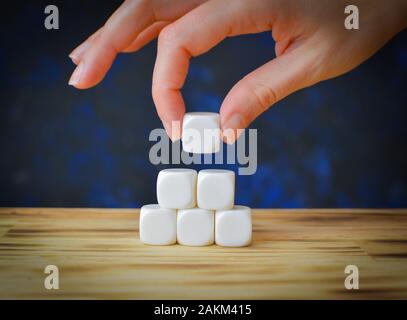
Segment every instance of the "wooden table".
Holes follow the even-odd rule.
[[[112,299],[215,299],[219,298],[234,299],[314,299],[407,298],[407,210],[253,210],[253,245],[243,248],[165,246],[146,246],[139,241],[138,228],[139,211],[135,209],[68,209],[0,208],[0,298],[68,299],[73,298]],[[56,265],[59,270],[59,290],[46,290],[44,286],[44,268],[48,265]],[[344,270],[347,265],[356,265],[359,270],[359,290],[346,290],[344,286],[345,275]]]

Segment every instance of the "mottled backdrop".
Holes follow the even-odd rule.
[[[155,184],[157,173],[162,168],[149,164],[148,153],[152,144],[148,141],[149,130],[162,126],[155,111],[151,96],[151,81],[157,43],[152,43],[137,53],[120,55],[104,82],[88,91],[79,91],[66,84],[74,66],[68,58],[70,51],[103,23],[120,1],[53,1],[60,9],[60,31],[47,31],[43,26],[45,1],[19,1],[8,5],[2,4],[0,32],[0,206],[128,207],[136,207],[155,201]],[[254,176],[238,176],[236,202],[257,207],[407,207],[407,201],[407,116],[406,106],[407,90],[407,31],[403,32],[371,59],[349,74],[301,91],[280,102],[251,125],[258,130],[258,171]],[[206,55],[193,60],[184,92],[189,111],[217,111],[224,96],[236,81],[274,56],[274,43],[269,33],[230,38]]]

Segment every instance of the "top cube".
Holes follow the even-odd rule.
[[[221,144],[220,121],[218,113],[204,112],[191,112],[184,115],[182,127],[182,142],[184,152],[203,154],[214,153],[219,152]]]

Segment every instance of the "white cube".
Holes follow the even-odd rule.
[[[244,206],[235,206],[233,209],[216,211],[215,216],[215,241],[217,245],[229,247],[238,247],[247,246],[251,243],[252,237],[252,228],[251,209]]]
[[[197,196],[197,203],[199,208],[211,210],[223,210],[230,209],[234,206],[235,184],[235,172],[228,170],[208,169],[206,170],[201,170],[198,175]]]
[[[204,112],[191,112],[184,115],[182,127],[182,143],[184,152],[205,154],[219,152],[221,144],[220,119],[218,113]]]
[[[190,169],[166,169],[159,172],[157,183],[157,197],[158,203],[161,207],[175,209],[185,209],[195,207],[196,203],[196,191],[197,171]]]
[[[151,205],[146,205],[141,208],[140,213],[139,227],[140,239],[143,243],[151,245],[170,245],[176,243],[176,237],[177,217],[176,210],[163,208],[156,204],[149,204]]]
[[[214,211],[207,210],[198,208],[191,208],[193,209],[178,210],[177,217],[177,242],[182,245],[195,246],[205,246],[210,245],[214,243],[214,234],[215,230],[214,225]]]

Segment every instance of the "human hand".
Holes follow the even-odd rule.
[[[173,141],[179,139],[181,133],[172,129],[172,121],[181,121],[185,111],[185,105],[180,91],[186,79],[190,58],[205,53],[227,37],[271,30],[275,43],[276,57],[243,78],[229,91],[220,108],[222,130],[245,128],[258,116],[279,100],[296,91],[327,79],[338,76],[351,70],[370,57],[407,24],[407,6],[405,0],[392,0],[385,3],[379,0],[354,0],[353,4],[358,6],[360,14],[360,29],[348,31],[344,26],[346,0],[192,0],[126,0],[109,19],[104,26],[71,53],[70,57],[78,65],[71,78],[69,83],[80,89],[92,87],[102,80],[119,52],[135,52],[158,35],[158,48],[153,77],[152,92],[158,114]],[[233,136],[228,138],[228,142],[234,142]]]

